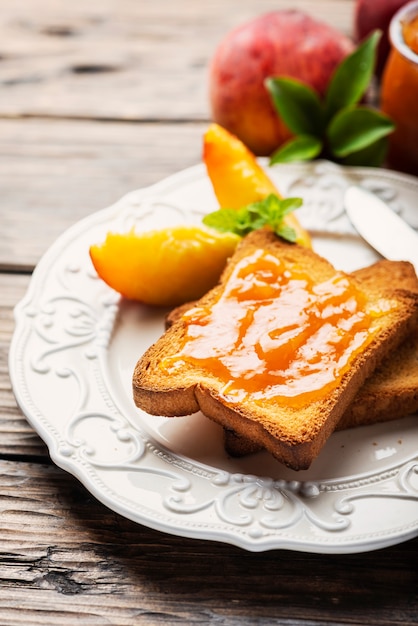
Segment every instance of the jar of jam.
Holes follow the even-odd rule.
[[[390,26],[389,33],[391,44],[391,51],[383,73],[381,91],[381,110],[390,116],[396,125],[396,130],[390,135],[389,142],[388,164],[395,169],[412,174],[418,175],[418,0],[414,0],[400,9],[392,19]]]

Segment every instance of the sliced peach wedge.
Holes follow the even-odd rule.
[[[200,298],[207,291],[216,284],[228,258],[232,255],[240,239],[238,235],[231,233],[220,233],[214,230],[192,226],[178,226],[145,232],[108,233],[104,242],[90,247],[90,256],[97,273],[102,280],[126,298],[157,306],[174,306]]]
[[[203,159],[217,199],[221,208],[238,209],[249,204],[265,199],[270,193],[282,197],[279,191],[257,160],[254,154],[236,136],[217,124],[213,123],[209,127],[204,136],[203,153]],[[308,233],[300,224],[296,216],[291,212],[283,220],[296,231],[296,242],[307,247],[311,247],[311,241]]]

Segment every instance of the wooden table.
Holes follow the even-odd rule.
[[[169,536],[133,523],[99,504],[76,479],[51,464],[46,446],[28,424],[16,404],[8,377],[7,355],[14,326],[13,308],[26,292],[34,266],[50,245],[65,229],[83,217],[109,205],[129,191],[152,183],[200,161],[202,135],[210,117],[207,98],[207,65],[218,41],[232,26],[268,10],[285,7],[288,3],[280,0],[120,0],[74,0],[70,2],[3,0],[0,11],[0,217],[1,235],[0,258],[0,580],[0,625],[14,625],[195,624],[239,625],[284,624],[290,625],[349,624],[410,625],[418,623],[418,538],[381,551],[348,555],[319,555],[285,551],[250,553],[228,545]],[[307,11],[351,34],[353,0],[295,0],[291,6]]]

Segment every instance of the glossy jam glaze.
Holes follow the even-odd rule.
[[[372,338],[370,327],[373,318],[384,310],[365,312],[366,297],[346,274],[336,272],[332,278],[323,282],[314,283],[308,272],[297,266],[286,266],[274,256],[260,249],[238,262],[220,298],[209,307],[195,307],[183,316],[186,327],[184,342],[179,352],[164,361],[163,366],[167,371],[189,362],[224,381],[223,395],[229,403],[241,402],[250,394],[255,401],[281,403],[291,406],[301,406],[316,400],[326,392],[335,388],[357,354]]]

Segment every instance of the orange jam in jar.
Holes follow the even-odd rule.
[[[168,371],[189,362],[202,371],[202,377],[207,373],[214,375],[223,382],[223,399],[230,404],[239,403],[249,397],[264,404],[269,402],[296,407],[308,404],[336,387],[357,353],[372,339],[370,327],[373,317],[382,314],[383,310],[366,312],[366,298],[354,282],[346,274],[337,272],[328,280],[318,283],[314,282],[307,271],[297,266],[290,267],[263,249],[258,249],[242,259],[236,266],[218,300],[207,307],[196,306],[182,316],[187,327],[184,342],[178,353],[164,360],[163,367]]]
[[[382,77],[381,98],[381,109],[390,116],[396,125],[395,131],[390,135],[389,144],[388,162],[391,167],[409,173],[418,175],[418,2],[414,1],[407,4],[394,15],[390,27],[390,36],[392,48]]]

